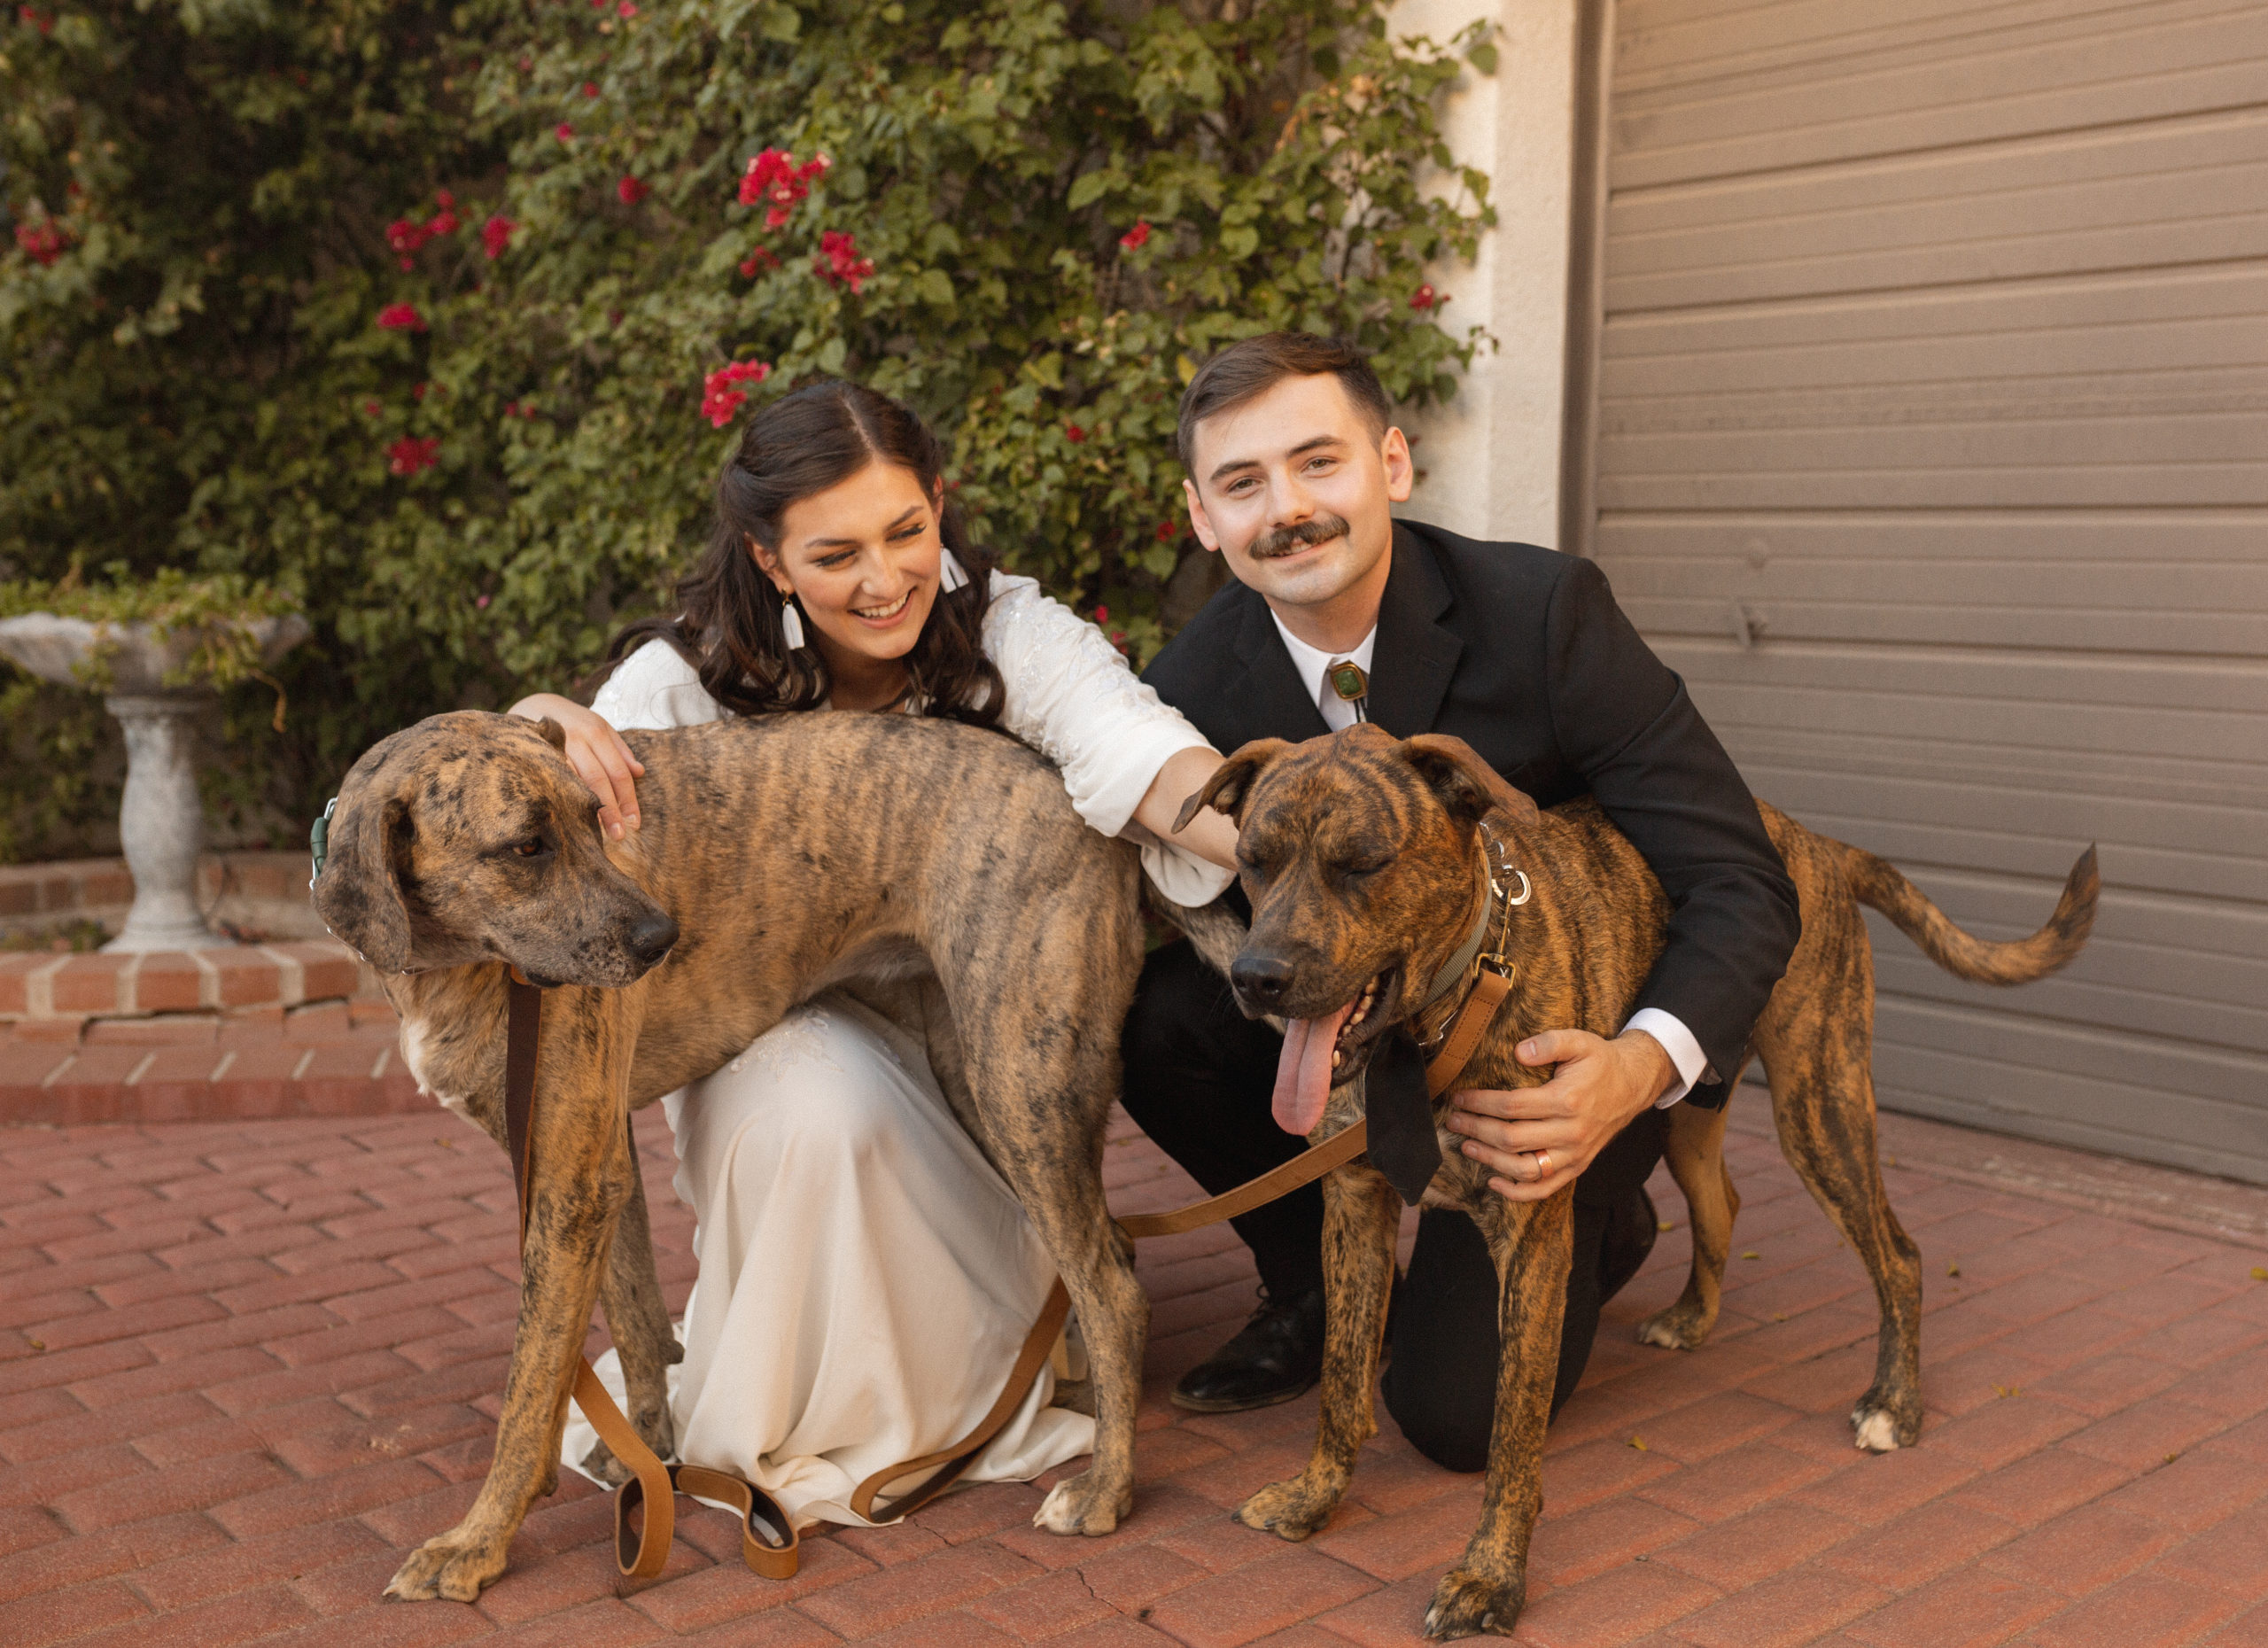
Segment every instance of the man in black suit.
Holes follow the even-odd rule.
[[[1798,937],[1797,897],[1739,774],[1683,688],[1627,622],[1594,564],[1531,546],[1481,543],[1390,515],[1413,485],[1409,450],[1374,371],[1351,343],[1282,332],[1232,345],[1197,372],[1181,403],[1179,440],[1193,528],[1237,578],[1183,628],[1144,676],[1224,754],[1257,737],[1309,738],[1362,717],[1402,737],[1430,731],[1457,735],[1543,807],[1589,793],[1645,856],[1674,906],[1666,946],[1627,1026],[1612,1039],[1559,1028],[1522,1043],[1521,1061],[1557,1071],[1537,1088],[1456,1093],[1447,1123],[1508,1199],[1540,1200],[1575,1182],[1574,1252],[1554,1412],[1581,1378],[1604,1302],[1638,1269],[1657,1230],[1643,1184],[1661,1154],[1661,1105],[1721,1105],[1749,1034]],[[1144,1130],[1212,1193],[1242,1183],[1303,1147],[1272,1123],[1270,1100],[1284,1038],[1239,1013],[1223,981],[1179,943],[1151,956],[1125,1032],[1125,1105]],[[1412,1443],[1452,1469],[1482,1469],[1495,1401],[1497,1279],[1479,1232],[1460,1212],[1427,1210],[1395,1302],[1384,1397]],[[1313,1385],[1322,1357],[1321,1197],[1314,1186],[1236,1222],[1261,1271],[1263,1302],[1247,1327],[1176,1388],[1177,1403],[1224,1411],[1290,1399]]]

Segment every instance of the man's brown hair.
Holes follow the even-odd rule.
[[[1177,451],[1184,468],[1193,468],[1194,430],[1202,420],[1249,402],[1286,377],[1332,375],[1337,377],[1350,403],[1371,423],[1374,435],[1382,435],[1391,420],[1391,404],[1366,355],[1352,339],[1344,337],[1326,338],[1305,332],[1278,331],[1243,339],[1214,354],[1195,374],[1180,400],[1177,433]]]

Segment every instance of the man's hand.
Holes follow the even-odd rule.
[[[1445,1125],[1464,1138],[1464,1153],[1491,1170],[1490,1187],[1511,1201],[1540,1201],[1571,1182],[1628,1122],[1650,1107],[1679,1079],[1679,1071],[1661,1045],[1643,1030],[1627,1030],[1610,1042],[1588,1032],[1570,1030],[1547,1032],[1521,1042],[1516,1055],[1524,1065],[1559,1067],[1542,1086],[1516,1090],[1461,1090],[1455,1092]]]

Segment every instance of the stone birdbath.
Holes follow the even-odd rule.
[[[127,952],[198,949],[231,942],[208,929],[195,898],[195,873],[204,837],[204,813],[198,783],[195,718],[218,699],[216,688],[203,676],[218,642],[239,659],[251,653],[264,668],[308,636],[311,627],[299,614],[204,619],[165,626],[151,621],[95,620],[39,610],[0,620],[0,653],[43,680],[105,693],[105,706],[123,727],[128,768],[120,808],[120,837],[136,890],[123,930],[102,949]]]

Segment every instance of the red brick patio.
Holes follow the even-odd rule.
[[[1040,1487],[992,1486],[953,1496],[901,1528],[817,1537],[792,1585],[766,1584],[741,1569],[730,1521],[689,1506],[672,1574],[636,1596],[616,1596],[605,1499],[575,1478],[528,1520],[508,1576],[474,1607],[377,1602],[401,1551],[455,1520],[483,1472],[516,1310],[509,1196],[500,1154],[451,1117],[435,1115],[0,1131],[0,1641],[12,1644],[417,1644],[477,1636],[545,1644],[692,1640],[706,1644],[1364,1644],[1414,1641],[1431,1587],[1472,1526],[1479,1485],[1428,1465],[1388,1430],[1371,1448],[1333,1527],[1303,1547],[1241,1528],[1227,1511],[1303,1458],[1315,1401],[1229,1419],[1181,1416],[1161,1393],[1249,1307],[1249,1268],[1218,1231],[1145,1246],[1143,1271],[1158,1301],[1134,1516],[1108,1539],[1066,1542],[1028,1527]],[[1630,1325],[1674,1294],[1686,1254],[1682,1227],[1612,1308],[1590,1376],[1552,1433],[1524,1640],[1542,1644],[2268,1644],[2268,1251],[1911,1169],[1891,1171],[1895,1204],[1926,1255],[1928,1430],[1918,1449],[1876,1459],[1852,1451],[1844,1415],[1870,1371],[1874,1312],[1862,1274],[1762,1138],[1762,1101],[1744,1094],[1731,1153],[1744,1199],[1725,1321],[1705,1350],[1676,1356],[1632,1343]],[[655,1113],[640,1123],[673,1303],[690,1281],[687,1218],[667,1190],[668,1142]],[[1188,1191],[1138,1135],[1115,1143],[1110,1172],[1122,1207],[1166,1205]]]

